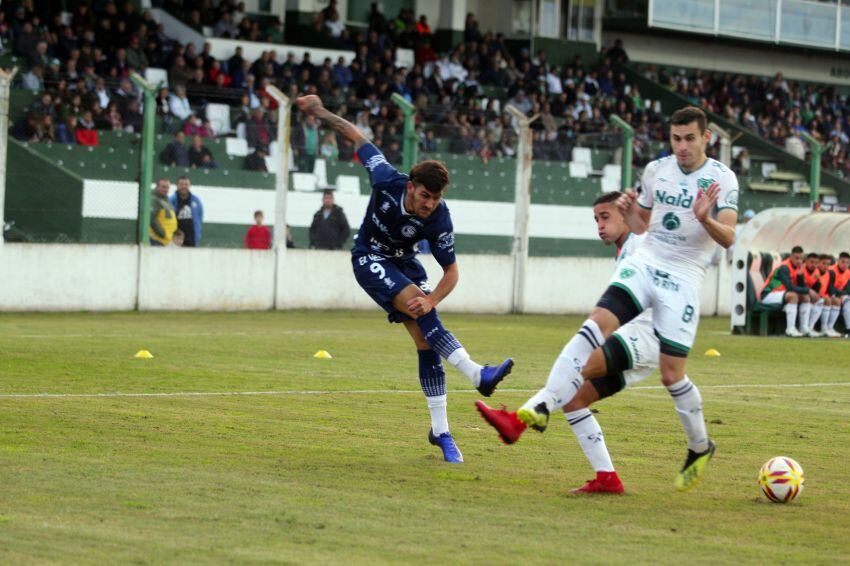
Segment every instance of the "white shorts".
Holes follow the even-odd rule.
[[[691,278],[664,271],[632,256],[624,259],[619,265],[617,271],[610,281],[610,285],[623,289],[630,295],[641,311],[652,308],[652,325],[655,334],[660,340],[660,350],[666,350],[670,355],[687,356],[695,340],[700,314],[700,284]]]
[[[654,334],[651,317],[645,316],[640,316],[620,328],[612,334],[621,342],[629,355],[630,367],[623,372],[626,388],[645,379],[659,366],[659,340]]]
[[[783,305],[786,292],[787,291],[782,290],[778,291],[772,291],[762,298],[760,302],[766,305]]]

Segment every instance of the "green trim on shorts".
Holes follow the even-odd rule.
[[[626,387],[626,380],[623,372],[621,372],[617,374],[617,375],[620,381],[620,391],[624,390]]]
[[[629,364],[626,370],[630,370],[634,368],[634,363],[632,355],[630,349],[623,338],[616,333],[611,334],[619,341],[625,350],[628,356]],[[622,372],[620,375],[622,376]]]
[[[640,303],[636,298],[630,289],[625,285],[619,282],[614,282],[610,284],[625,291],[630,297],[640,313],[644,311],[644,309]]]
[[[641,204],[641,203],[636,201],[638,205],[639,206],[644,209],[647,210],[652,210],[653,207],[648,207]]]
[[[667,339],[663,337],[654,329],[654,333],[657,338],[664,344],[672,349],[684,354],[688,354],[691,348],[684,345],[671,340]]]
[[[717,209],[718,211],[726,209],[731,209],[736,211],[737,213],[738,209],[738,208],[734,206],[720,206],[722,207],[717,207]]]

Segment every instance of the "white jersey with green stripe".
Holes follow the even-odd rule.
[[[699,193],[706,190],[715,181],[720,185],[720,194],[712,216],[716,217],[718,211],[727,208],[737,211],[739,191],[739,185],[735,173],[718,161],[710,158],[698,169],[686,174],[679,166],[674,155],[648,163],[641,180],[642,190],[637,199],[638,206],[652,211],[648,229],[648,241],[637,249],[636,255],[651,265],[702,281],[707,266],[717,245],[694,215],[693,206]]]
[[[623,244],[618,250],[616,261],[618,265],[626,258],[635,255],[636,251],[643,243],[647,239],[648,233],[638,235],[630,232]],[[648,325],[649,329],[652,330],[652,309],[648,308],[627,324],[637,324]]]

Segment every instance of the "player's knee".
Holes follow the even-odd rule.
[[[810,296],[807,294],[803,295],[800,295],[800,299],[802,303],[807,303],[811,302],[810,300]]]
[[[790,304],[794,304],[798,303],[799,299],[798,295],[795,293],[791,292],[787,292],[785,298],[785,302]]]
[[[620,287],[612,285],[607,288],[591,313],[591,319],[595,321],[606,334],[606,336],[618,326],[622,326],[639,315],[643,311],[629,293]],[[607,333],[604,324],[612,328]]]

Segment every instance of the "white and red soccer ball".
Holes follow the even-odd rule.
[[[769,459],[761,468],[758,481],[761,488],[766,497],[773,502],[780,503],[788,503],[798,496],[804,487],[804,473],[801,465],[790,457],[780,456]]]

